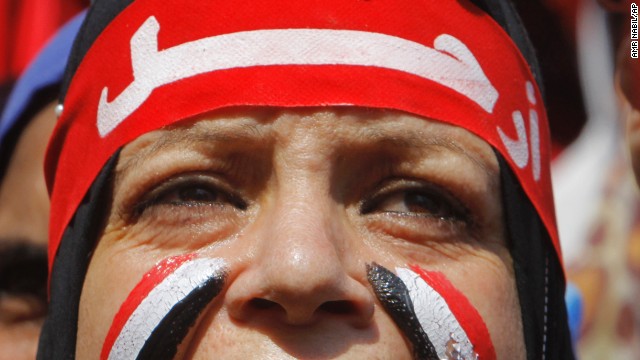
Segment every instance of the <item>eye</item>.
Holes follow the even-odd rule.
[[[379,189],[370,200],[363,202],[361,209],[361,213],[365,214],[374,213],[388,213],[409,216],[416,216],[434,218],[453,221],[467,221],[469,217],[466,207],[457,199],[446,190],[432,184],[423,184],[419,182],[411,181],[401,181],[388,184]]]
[[[242,198],[228,186],[214,176],[203,174],[185,174],[169,179],[150,191],[139,204],[136,208],[136,213],[139,214],[149,207],[162,205],[195,207],[198,206],[229,206],[241,210],[246,210],[247,204]]]
[[[43,318],[46,311],[47,304],[46,293],[47,271],[46,249],[27,243],[18,243],[0,252],[0,257],[3,261],[0,267],[0,323],[14,324],[19,322],[35,320]]]
[[[194,184],[186,186],[170,191],[157,199],[159,202],[175,204],[201,204],[214,203],[224,201],[223,197],[219,190],[202,184]]]

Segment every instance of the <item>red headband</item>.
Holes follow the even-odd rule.
[[[225,107],[243,105],[292,107],[346,105],[400,110],[462,127],[476,134],[495,147],[508,161],[545,224],[560,258],[549,170],[549,135],[543,103],[527,64],[510,38],[489,16],[465,1],[378,0],[374,1],[319,0],[313,1],[272,0],[259,2],[243,1],[178,1],[136,0],[112,21],[97,39],[77,70],[67,93],[62,114],[49,147],[46,165],[48,184],[52,192],[49,258],[51,265],[64,231],[92,182],[108,159],[117,149],[143,134],[198,114]]]

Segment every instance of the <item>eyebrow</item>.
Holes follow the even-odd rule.
[[[167,128],[162,136],[152,144],[146,147],[127,160],[117,172],[116,178],[130,169],[145,161],[158,152],[186,144],[205,143],[209,144],[240,143],[249,144],[256,141],[265,139],[268,135],[259,125],[246,123],[232,123],[226,122],[202,133],[193,131],[193,127],[183,128]],[[374,146],[385,145],[403,149],[430,148],[442,148],[465,157],[477,166],[491,178],[497,174],[476,154],[466,149],[451,137],[443,135],[433,136],[422,136],[418,133],[411,131],[398,132],[396,135],[375,126],[362,125],[357,133],[356,142],[364,146]]]
[[[192,127],[186,128],[167,128],[160,138],[131,157],[117,171],[116,178],[133,168],[147,160],[154,154],[170,148],[174,148],[183,144],[199,144],[206,143],[210,144],[233,143],[241,142],[246,143],[260,139],[264,139],[266,135],[260,127],[254,124],[231,124],[226,123],[214,129],[208,129],[205,133],[194,132]]]
[[[418,148],[442,148],[466,157],[485,172],[488,176],[494,176],[495,172],[476,154],[461,146],[459,143],[449,136],[420,136],[419,133],[411,132],[405,132],[395,135],[386,132],[374,127],[364,127],[359,132],[359,136],[373,143],[366,146],[378,144],[390,145],[392,147],[413,149]]]

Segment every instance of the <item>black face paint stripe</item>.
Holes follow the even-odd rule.
[[[403,281],[392,272],[377,263],[367,264],[367,276],[368,280],[371,284],[378,299],[400,329],[405,335],[413,346],[413,355],[415,359],[422,360],[439,360],[436,350],[418,320],[407,288]]]
[[[226,273],[223,272],[218,276],[211,277],[201,286],[192,291],[172,308],[154,330],[145,342],[136,359],[141,360],[170,360],[175,356],[178,347],[182,342],[186,336],[189,330],[195,323],[201,313],[214,298],[219,294],[223,287],[226,279]]]

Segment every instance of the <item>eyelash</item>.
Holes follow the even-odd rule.
[[[163,205],[193,207],[204,206],[211,206],[228,204],[239,210],[246,210],[248,206],[247,202],[227,185],[223,183],[212,175],[197,173],[193,174],[182,174],[163,182],[151,190],[147,194],[134,208],[134,215],[139,216],[150,207]],[[201,190],[204,189],[208,193],[200,195],[213,195],[213,200],[181,199],[179,197],[190,197],[183,192]],[[169,200],[171,196],[179,198],[176,200]],[[190,194],[196,198],[198,194]]]
[[[467,206],[448,190],[438,185],[418,180],[393,179],[385,181],[382,185],[377,187],[373,195],[360,202],[360,214],[365,215],[385,213],[398,216],[420,218],[454,226],[459,229],[466,228],[472,230],[475,226],[475,220]],[[207,206],[222,206],[229,205],[238,210],[246,210],[248,206],[247,202],[235,191],[226,184],[212,175],[199,173],[180,174],[163,182],[150,190],[133,208],[134,217],[139,217],[148,209],[158,206],[200,207]],[[213,196],[212,200],[179,199],[185,196],[183,192],[203,189]],[[388,210],[380,209],[384,206],[390,207],[399,195],[399,203],[409,211]],[[412,206],[423,206],[426,211],[411,211]],[[435,209],[427,209],[428,206],[435,206]],[[174,196],[179,200],[171,200]],[[419,200],[408,204],[412,200]],[[413,195],[413,199],[407,198]]]
[[[377,188],[373,195],[361,203],[360,209],[360,213],[364,215],[378,213],[387,213],[404,216],[408,216],[428,218],[432,218],[453,223],[461,223],[471,226],[473,223],[473,219],[469,210],[458,198],[445,189],[437,185],[430,183],[425,183],[421,181],[396,179],[385,182],[383,185]],[[392,201],[396,196],[402,196],[401,200],[407,209],[411,208],[407,198],[410,195],[422,196],[428,202],[424,205],[435,205],[438,209],[430,210],[425,207],[426,212],[408,211],[397,211],[393,210],[387,211],[379,208],[386,202]],[[439,211],[445,214],[434,213]]]

